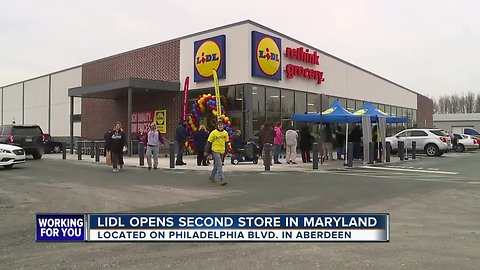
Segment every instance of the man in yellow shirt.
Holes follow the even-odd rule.
[[[214,162],[212,171],[209,178],[212,183],[216,183],[217,182],[215,178],[217,172],[222,186],[227,184],[224,180],[223,168],[222,163],[222,155],[224,155],[227,148],[227,144],[229,141],[229,136],[228,131],[224,130],[224,126],[222,121],[218,121],[216,126],[217,128],[210,133],[208,139],[208,143],[207,150],[210,146]]]

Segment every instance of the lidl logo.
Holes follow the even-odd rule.
[[[332,107],[334,108],[330,108],[324,111],[322,114],[329,114],[333,113],[336,109],[336,107]]]
[[[280,38],[270,36],[256,31],[252,31],[252,76],[268,78],[277,80],[281,80],[281,42]]]
[[[222,35],[194,42],[194,81],[197,82],[207,80],[211,80],[213,77],[213,69],[215,69],[219,78],[225,78],[225,35]]]
[[[365,109],[361,109],[356,111],[352,114],[357,115],[363,115],[367,112],[366,111]]]

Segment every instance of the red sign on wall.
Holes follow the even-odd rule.
[[[321,84],[325,80],[324,76],[324,72],[320,71],[314,69],[292,64],[286,64],[285,69],[287,75],[287,79],[291,79],[297,76],[302,77],[307,79],[316,80],[317,84]],[[320,65],[320,57],[315,50],[312,54],[308,48],[304,49],[303,47],[293,48],[287,47],[285,51],[285,57],[308,64],[313,65]]]
[[[154,123],[154,111],[148,111],[144,112],[136,112],[132,113],[132,133],[138,133],[141,129],[146,130],[147,126],[149,126],[153,121]]]

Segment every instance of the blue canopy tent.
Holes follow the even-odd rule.
[[[361,122],[361,116],[354,115],[344,108],[341,103],[336,99],[330,106],[327,110],[323,111],[322,114],[318,113],[306,114],[292,114],[292,120],[296,122],[302,122],[325,123],[357,123]]]
[[[344,108],[342,104],[336,99],[330,106],[331,107],[321,113],[307,114],[296,114],[292,115],[292,120],[298,122],[302,122],[325,123],[347,123],[346,128],[345,151],[345,156],[344,160],[346,165],[347,160],[346,156],[348,151],[347,149],[348,139],[348,123],[360,123],[362,120],[361,116],[353,114]]]
[[[404,117],[397,117],[389,115],[381,111],[372,104],[368,102],[366,102],[362,107],[353,113],[354,115],[362,117],[361,116],[363,115],[370,116],[371,120],[371,122],[378,122],[378,118],[381,117],[385,117],[387,123],[406,123],[408,118]]]

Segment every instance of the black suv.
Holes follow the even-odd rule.
[[[41,129],[38,125],[4,125],[0,127],[0,143],[16,145],[22,147],[27,155],[31,154],[34,159],[40,159],[44,150],[44,145],[45,137]]]

